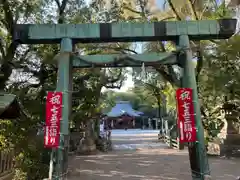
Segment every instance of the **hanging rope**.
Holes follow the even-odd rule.
[[[147,74],[146,69],[144,61],[142,64],[141,71],[141,78],[143,82],[146,82],[147,80]],[[142,42],[141,47],[141,51],[143,52],[144,51],[144,47]]]
[[[143,82],[147,82],[148,78],[148,76],[144,62],[142,65],[141,72],[141,79]]]

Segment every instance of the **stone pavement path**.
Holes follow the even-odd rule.
[[[191,180],[190,168],[188,154],[187,150],[181,151],[170,149],[168,149],[164,144],[156,143],[157,133],[153,131],[137,131],[134,130],[130,131],[113,131],[113,141],[115,150],[106,154],[100,153],[96,155],[72,157],[69,164],[70,171],[68,180]],[[215,157],[209,158],[212,178],[214,180],[235,180],[240,174],[240,159],[222,159]]]
[[[125,144],[113,145],[113,149],[116,150],[131,150],[146,149],[146,148],[149,149],[156,149],[164,147],[166,147],[166,145],[161,143],[143,143],[139,144]]]
[[[108,154],[102,154],[87,156],[78,156],[74,158],[71,162],[70,169],[70,173],[69,180],[191,180],[189,169],[189,164],[188,155],[187,151],[181,152],[177,150],[167,149],[144,149],[136,151],[118,151],[112,152]],[[217,158],[210,158],[211,175],[213,180],[235,180],[240,174],[240,159],[229,160]]]
[[[166,147],[166,144],[160,143],[157,141],[159,130],[126,130],[128,131],[122,130],[113,130],[112,133],[113,148],[116,150],[134,150],[147,148],[150,149],[154,149],[159,148]]]

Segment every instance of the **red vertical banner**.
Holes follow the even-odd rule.
[[[178,126],[180,134],[180,139],[179,139],[181,143],[188,142],[196,142],[196,130],[194,114],[194,108],[192,94],[192,89],[190,88],[178,88],[176,92],[177,105],[178,115]]]
[[[62,117],[62,92],[48,92],[46,100],[46,119],[44,137],[44,144],[45,148],[56,148],[59,146],[60,134],[60,121]]]

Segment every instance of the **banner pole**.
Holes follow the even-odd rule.
[[[53,161],[54,149],[52,149],[50,156],[49,170],[49,180],[52,180],[53,172]]]

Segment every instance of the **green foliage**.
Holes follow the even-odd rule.
[[[201,109],[204,127],[207,132],[208,136],[214,137],[217,134],[212,134],[212,128],[215,132],[222,128],[223,117],[219,118],[221,108],[224,104],[226,99],[239,100],[239,48],[237,47],[239,43],[239,36],[235,36],[228,40],[191,42],[192,49],[194,58],[197,58],[196,65],[196,76],[201,104]],[[193,20],[210,19],[229,18],[233,16],[234,12],[225,5],[225,0],[218,4],[215,0],[209,1],[198,1],[174,0],[165,0],[165,10],[152,10],[151,6],[143,6],[143,2],[136,0],[141,8],[128,5],[125,9],[130,12],[133,20],[135,16],[140,22],[147,19],[170,20],[182,20],[189,19]],[[169,67],[159,65],[158,67],[153,67],[156,72],[153,71],[152,68],[146,68],[146,71],[151,77],[143,81],[141,69],[134,69],[134,78],[135,84],[138,88],[140,87],[150,94],[156,91],[155,95],[159,94],[163,91],[158,84],[164,84],[164,79],[174,85],[170,88],[167,88],[168,93],[162,93],[167,95],[168,109],[175,109],[175,89],[179,84],[179,71],[174,67],[167,66]],[[155,52],[174,50],[175,46],[175,42],[146,42],[144,45],[144,52],[154,51]],[[155,81],[160,78],[159,82]],[[160,73],[161,77],[157,77]],[[153,79],[152,74],[155,74]]]
[[[126,92],[105,91],[102,95],[100,100],[100,104],[103,110],[102,112],[106,113],[110,111],[112,107],[114,107],[117,101],[129,101],[134,109],[142,112],[149,116],[158,117],[159,110],[162,111],[165,107],[165,97],[167,100],[167,106],[168,106],[170,110],[171,108],[175,109],[175,98],[173,103],[172,98],[173,96],[170,91],[171,84],[167,84],[164,88],[160,86],[158,87],[155,83],[155,86],[147,83],[143,84],[138,83],[133,89],[130,89]]]
[[[22,179],[20,178],[26,179],[26,176],[30,177],[35,180],[42,179],[46,177],[48,168],[49,158],[49,152],[43,146],[43,136],[37,136],[36,122],[31,122],[31,119],[28,119],[28,121],[19,121],[1,120],[1,127],[5,127],[0,130],[0,143],[1,151],[6,151],[10,152],[10,150],[14,150],[15,154],[16,166],[15,173],[15,179]],[[20,122],[25,125],[19,125]]]
[[[239,59],[238,54],[239,56],[238,44],[240,40],[239,36],[235,36],[230,39],[231,40],[225,41],[221,43],[214,49],[205,56],[206,60],[202,74],[201,81],[202,83],[206,83],[206,85],[199,89],[204,89],[204,91],[209,91],[207,85],[210,86],[213,91],[215,95],[223,98],[225,96],[231,96],[231,98],[238,98],[240,94],[239,95],[240,90],[239,79],[240,76],[239,71],[240,66],[239,65]]]
[[[49,152],[43,148],[43,135],[38,135],[42,128],[45,118],[45,102],[46,92],[55,90],[56,85],[57,69],[56,62],[53,61],[54,56],[59,52],[59,45],[20,45],[17,47],[13,42],[11,45],[11,38],[13,34],[15,21],[19,23],[64,23],[62,22],[71,23],[108,22],[114,19],[119,20],[120,17],[119,8],[116,3],[112,3],[113,7],[111,10],[101,14],[104,7],[100,7],[99,4],[93,4],[86,6],[83,0],[79,0],[77,4],[75,0],[52,1],[44,0],[25,1],[23,0],[16,1],[6,0],[0,6],[0,32],[2,39],[0,46],[0,54],[1,72],[3,75],[0,80],[0,90],[4,89],[17,95],[23,106],[23,110],[27,112],[27,115],[11,122],[6,120],[0,122],[7,128],[0,130],[1,149],[14,149],[17,162],[16,175],[15,179],[26,179],[39,180],[47,177],[47,173],[49,161]],[[115,87],[120,88],[124,79],[125,69],[115,69],[111,70],[107,69],[84,69],[74,73],[73,81],[74,91],[73,95],[74,99],[72,119],[76,126],[81,120],[89,120],[101,111],[98,107],[102,87]],[[89,54],[110,53],[109,48],[114,53],[124,53],[129,44],[127,43],[114,43],[106,45],[98,44],[77,44],[75,50],[85,54]]]
[[[17,180],[23,179],[38,180],[47,177],[47,171],[49,160],[48,150],[43,150],[43,137],[38,134],[42,127],[45,117],[45,100],[46,92],[54,90],[56,86],[57,72],[57,66],[53,59],[59,50],[59,45],[16,45],[12,40],[15,23],[85,23],[127,21],[139,22],[162,20],[180,20],[188,18],[193,19],[213,19],[230,17],[232,12],[224,4],[216,5],[214,1],[208,1],[209,5],[204,1],[200,4],[189,4],[190,1],[180,0],[168,0],[168,5],[165,11],[156,10],[151,2],[137,0],[133,1],[124,0],[122,3],[112,0],[108,7],[103,1],[95,0],[88,6],[81,0],[77,4],[75,0],[52,1],[48,0],[4,0],[0,5],[0,33],[1,37],[0,46],[0,89],[16,94],[19,98],[27,114],[13,121],[1,120],[1,125],[5,127],[0,130],[0,138],[1,150],[9,150],[14,148],[18,166],[16,168]],[[74,71],[73,84],[73,105],[72,124],[77,125],[82,121],[86,121],[102,111],[107,112],[115,105],[116,99],[127,100],[131,102],[134,109],[145,112],[149,112],[164,105],[163,96],[167,102],[167,108],[170,112],[175,110],[175,89],[179,82],[179,69],[173,66],[158,66],[146,71],[152,76],[144,82],[138,70],[134,71],[135,88],[126,93],[117,93],[110,91],[101,93],[102,88],[120,88],[126,77],[127,69],[83,69]],[[239,99],[240,94],[239,53],[238,45],[240,41],[239,36],[235,36],[228,41],[216,41],[191,42],[194,56],[200,45],[203,58],[197,61],[197,67],[199,94],[201,101],[204,125],[206,130],[210,132],[213,127],[221,127],[221,122],[218,118],[219,114],[219,108],[223,105],[225,97],[232,99]],[[80,44],[76,45],[75,51],[84,54],[131,53],[136,53],[131,46],[131,43],[110,43],[100,44]],[[161,42],[146,42],[144,46],[144,52],[152,51],[157,52],[174,50],[176,45],[172,42],[167,43]]]

